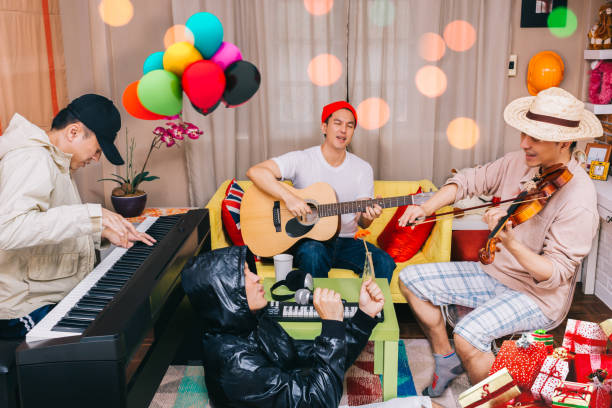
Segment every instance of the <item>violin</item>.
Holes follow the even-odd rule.
[[[502,240],[497,236],[504,228],[508,221],[511,221],[513,226],[518,225],[528,220],[540,212],[544,207],[551,196],[571,180],[573,174],[563,165],[557,164],[546,169],[542,169],[542,175],[537,179],[537,183],[535,187],[520,193],[509,207],[505,216],[501,218],[496,226],[491,232],[488,237],[485,247],[479,250],[479,258],[480,262],[486,265],[490,264],[494,262],[495,253],[501,251],[496,245]],[[533,199],[526,200],[527,197],[533,197]]]

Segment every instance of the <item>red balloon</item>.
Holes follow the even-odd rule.
[[[133,116],[140,119],[149,120],[163,119],[165,116],[157,114],[148,110],[143,106],[138,98],[137,89],[139,81],[135,81],[127,86],[123,93],[122,100],[123,105],[128,113]]]
[[[183,89],[194,106],[206,112],[219,101],[224,91],[226,82],[223,70],[216,64],[209,60],[200,60],[189,65],[185,70],[182,77],[182,83]]]

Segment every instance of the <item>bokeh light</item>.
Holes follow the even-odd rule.
[[[395,7],[393,3],[389,0],[375,0],[369,3],[368,15],[371,22],[378,26],[384,27],[389,25],[393,23],[395,15]]]
[[[428,65],[419,69],[415,77],[415,82],[418,90],[424,95],[431,98],[437,97],[441,95],[445,92],[447,85],[447,78],[444,72],[438,67],[432,65]]]
[[[449,124],[446,132],[449,143],[455,148],[463,150],[472,148],[478,142],[480,130],[477,124],[473,119],[465,117],[459,117],[452,120]]]
[[[320,54],[312,59],[308,65],[307,71],[310,79],[315,85],[322,86],[328,86],[336,82],[340,77],[342,73],[342,63],[337,57],[331,54]]]
[[[165,33],[163,41],[166,49],[171,45],[178,42],[188,42],[193,45],[194,43],[194,36],[192,32],[184,25],[177,24],[169,28]]]
[[[357,106],[358,125],[365,129],[370,130],[378,129],[386,124],[389,119],[390,111],[388,104],[381,98],[372,97],[364,100]]]
[[[443,36],[447,46],[454,51],[460,52],[469,50],[475,42],[476,38],[476,32],[473,26],[468,22],[461,20],[456,20],[449,23],[444,30]]]
[[[304,0],[304,6],[309,13],[316,16],[327,14],[333,6],[333,0]]]
[[[564,7],[557,7],[548,15],[547,24],[550,32],[557,37],[564,38],[571,36],[577,30],[577,16],[572,10]]]
[[[438,34],[431,32],[427,32],[422,35],[419,40],[419,55],[424,59],[431,62],[438,61],[444,56],[446,48],[443,38]]]
[[[101,19],[108,25],[115,27],[126,25],[132,19],[134,11],[132,3],[128,0],[102,0],[99,5],[98,9]]]

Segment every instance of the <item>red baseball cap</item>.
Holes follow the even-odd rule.
[[[343,101],[337,101],[329,104],[324,107],[322,111],[321,122],[325,122],[333,113],[341,109],[347,109],[351,111],[355,119],[356,125],[357,121],[357,115],[356,111],[352,105],[347,102]]]

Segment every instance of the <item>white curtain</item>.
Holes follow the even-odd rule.
[[[390,118],[387,124],[376,130],[358,129],[352,143],[354,152],[372,164],[376,179],[401,180],[430,179],[438,186],[449,176],[451,168],[462,168],[484,163],[499,157],[503,152],[503,113],[506,97],[506,64],[510,40],[511,2],[492,0],[396,0],[350,1],[348,45],[349,43],[349,99],[356,104],[367,98],[376,97],[386,101],[390,109]],[[467,22],[475,29],[476,39],[473,46],[465,51],[454,51],[446,47],[443,57],[436,62],[428,62],[419,55],[419,41],[422,35],[429,32],[443,35],[446,25],[457,20]],[[457,149],[449,143],[446,132],[448,124],[457,117],[472,118],[478,125],[480,137],[472,149]],[[446,74],[447,86],[443,94],[435,98],[429,98],[420,93],[415,83],[416,72],[425,65],[436,65]]]
[[[201,116],[185,102],[186,120],[196,123],[205,133],[202,139],[186,147],[190,205],[204,205],[222,181],[231,177],[243,178],[248,167],[267,158],[320,143],[319,117],[322,106],[334,100],[347,99],[355,106],[367,98],[382,98],[389,106],[390,116],[387,124],[373,131],[358,127],[352,145],[352,151],[372,164],[377,179],[409,180],[427,178],[440,185],[448,175],[451,167],[460,168],[492,160],[502,154],[503,121],[511,3],[494,0],[352,0],[335,0],[329,13],[317,17],[307,13],[303,0],[237,0],[220,2],[212,0],[172,0],[174,24],[184,24],[188,17],[197,11],[208,11],[220,18],[224,28],[224,40],[238,44],[244,59],[256,64],[262,75],[261,86],[257,94],[245,105],[232,109],[220,107],[209,116]],[[455,20],[463,20],[475,27],[476,41],[468,51],[458,52],[448,49],[440,60],[431,64],[419,56],[419,37],[426,32],[442,34],[447,24]],[[323,52],[335,55],[343,64],[341,77],[332,86],[320,87],[312,84],[306,71],[310,60]],[[477,124],[481,135],[474,147],[461,150],[451,146],[447,139],[446,129],[450,121],[457,117],[472,118]],[[421,66],[436,64],[446,74],[448,86],[441,96],[430,99],[418,92],[414,77]]]

